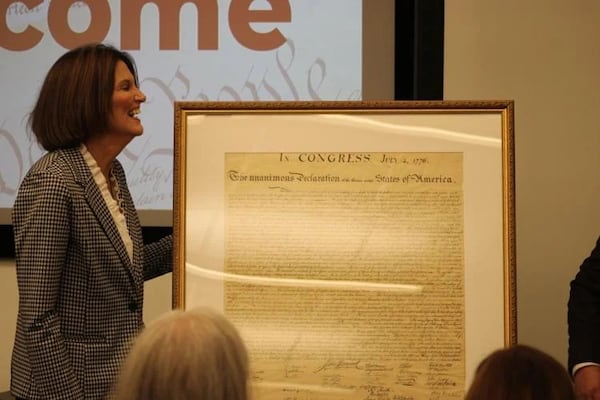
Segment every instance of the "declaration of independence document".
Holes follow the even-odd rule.
[[[463,159],[461,153],[226,153],[225,158],[225,273],[255,277],[256,283],[225,281],[224,312],[241,329],[251,356],[253,391],[256,399],[296,400],[353,399],[360,400],[463,399],[465,382],[463,211]]]

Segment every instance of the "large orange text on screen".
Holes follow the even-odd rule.
[[[159,17],[159,50],[179,50],[180,13],[182,6],[187,2],[196,5],[198,18],[197,35],[197,45],[199,50],[216,50],[220,47],[218,30],[219,12],[218,0],[121,0],[121,18],[120,31],[121,49],[126,50],[139,50],[141,38],[141,13],[144,6],[149,3],[157,6]],[[68,49],[90,42],[101,42],[106,38],[111,24],[111,11],[108,0],[51,0],[48,5],[47,18],[49,32],[58,44]],[[249,7],[254,0],[231,0],[228,12],[228,22],[231,33],[240,45],[252,50],[261,51],[277,49],[287,40],[277,27],[267,32],[256,32],[250,24],[261,23],[284,23],[291,22],[291,8],[288,0],[267,0],[272,8],[256,10]],[[30,25],[20,32],[12,31],[7,24],[7,18],[11,12],[24,5],[29,11],[41,6],[44,0],[0,0],[0,47],[14,51],[24,51],[34,48],[43,38],[44,32]],[[91,16],[88,28],[82,32],[74,32],[69,25],[68,16],[70,8],[74,5],[83,3],[88,7]]]

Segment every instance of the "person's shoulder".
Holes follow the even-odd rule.
[[[50,196],[53,194],[59,196],[59,192],[66,193],[73,184],[78,181],[77,174],[74,172],[82,169],[78,165],[77,156],[78,149],[62,149],[46,153],[33,163],[21,182],[19,189],[19,194],[31,194],[38,193],[39,195]],[[45,192],[53,192],[49,193],[42,194]]]
[[[68,195],[68,191],[64,176],[63,167],[60,165],[63,163],[60,151],[46,153],[33,164],[25,176],[20,184],[18,192],[13,207],[13,211],[23,206],[28,207],[34,199],[49,201],[49,199],[62,198]]]
[[[75,148],[70,148],[68,149],[61,149],[45,153],[36,161],[32,165],[27,174],[27,176],[32,176],[42,174],[48,174],[57,176],[61,176],[66,172],[72,169],[72,166],[74,157],[78,157],[79,150]]]

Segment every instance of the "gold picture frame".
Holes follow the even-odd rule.
[[[249,348],[253,364],[252,383],[262,399],[364,399],[369,393],[418,399],[461,399],[479,361],[491,351],[517,342],[516,315],[514,175],[514,103],[510,101],[330,101],[322,102],[175,102],[173,307],[211,306],[224,312],[239,328]]]

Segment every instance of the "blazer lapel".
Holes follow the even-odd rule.
[[[120,258],[123,265],[128,267],[126,268],[131,275],[132,269],[132,264],[113,218],[106,204],[101,192],[92,175],[89,167],[86,163],[78,147],[64,150],[65,156],[72,162],[68,163],[72,166],[75,180],[83,187],[86,199],[91,209],[96,215],[99,222]]]
[[[128,188],[125,173],[121,164],[118,160],[114,160],[113,171],[118,183],[130,238],[131,238],[133,245],[133,255],[132,257],[134,266],[143,266],[143,237],[141,227],[134,203]],[[133,276],[139,287],[143,287],[144,279],[142,268],[134,268],[132,270]]]

